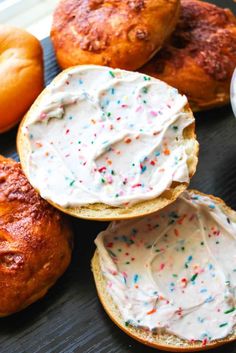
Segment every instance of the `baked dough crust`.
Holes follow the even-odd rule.
[[[21,310],[45,295],[48,290],[63,273],[66,269],[70,262],[72,247],[72,234],[69,226],[65,218],[38,195],[28,182],[19,164],[12,160],[0,156],[0,291],[1,295],[0,304],[0,316],[5,316]]]
[[[0,25],[0,76],[1,80],[0,93],[0,133],[5,132],[18,123],[33,102],[42,90],[44,86],[43,67],[43,52],[39,41],[34,36],[22,29],[6,25]]]
[[[146,62],[159,50],[163,43],[169,36],[174,29],[179,15],[179,0],[125,0],[121,1],[115,0],[61,0],[58,5],[55,11],[51,32],[51,37],[55,50],[59,65],[63,68],[81,64],[93,64],[110,66],[116,68],[131,70],[139,68]]]
[[[221,8],[206,2],[195,0],[181,0],[180,17],[178,24],[170,39],[156,56],[139,71],[152,76],[158,78],[175,87],[182,93],[187,96],[191,107],[193,111],[204,110],[223,105],[228,103],[230,98],[230,83],[233,72],[236,65],[236,18],[230,10]]]

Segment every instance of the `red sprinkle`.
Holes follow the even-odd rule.
[[[143,185],[140,183],[136,183],[138,184],[134,184],[132,187],[132,188],[141,187]]]
[[[102,168],[101,166],[98,170],[99,173],[100,171],[100,173],[106,170],[106,167],[104,165]]]
[[[163,264],[162,262],[160,265],[160,270],[163,270],[165,266],[164,262]]]
[[[179,236],[179,232],[178,229],[175,228],[174,231],[175,235],[178,236]]]
[[[112,248],[113,247],[113,243],[111,242],[110,242],[105,246],[108,248]]]

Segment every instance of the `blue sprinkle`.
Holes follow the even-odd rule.
[[[141,174],[142,174],[146,171],[147,167],[146,166],[142,166],[141,169]]]
[[[133,281],[135,282],[133,283],[137,283],[137,282],[139,278],[138,274],[135,274],[134,277]]]
[[[111,94],[114,95],[115,91],[115,89],[113,87],[111,90]]]
[[[206,288],[202,288],[200,291],[200,293],[204,293],[208,291],[207,290]]]
[[[79,84],[82,85],[83,84],[83,80],[79,79]]]
[[[159,157],[157,156],[160,156],[160,152],[156,152],[155,155],[155,156]]]
[[[213,269],[213,265],[211,264],[209,264],[208,267],[209,270]]]
[[[188,261],[191,261],[193,258],[191,255],[188,257]]]
[[[215,300],[214,299],[212,296],[209,296],[205,301],[205,303],[209,303]]]
[[[214,204],[210,204],[209,207],[210,209],[214,209],[215,207],[215,205]]]

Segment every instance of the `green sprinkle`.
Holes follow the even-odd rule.
[[[146,94],[148,93],[148,88],[147,87],[143,87],[142,92]]]
[[[114,78],[115,76],[114,72],[110,71],[109,72],[110,76]]]
[[[75,182],[75,180],[71,181],[69,185],[72,187]]]
[[[203,240],[200,244],[203,246],[204,244]]]
[[[178,126],[173,126],[173,130],[176,130],[174,131],[178,130]]]
[[[78,141],[78,144],[81,144],[81,141]]]
[[[120,248],[119,247],[118,252],[122,252],[122,249]]]
[[[125,322],[125,326],[128,327],[130,323],[129,319],[128,321]]]
[[[188,268],[188,264],[186,262],[185,264],[185,268]]]
[[[160,252],[161,250],[160,249],[156,249],[155,252]]]
[[[146,76],[144,76],[144,81],[150,81],[152,79],[150,77]]]
[[[112,255],[110,256],[116,257],[116,255],[112,250],[108,249],[108,252]]]
[[[129,262],[128,260],[125,264],[127,265],[131,263]]]
[[[119,194],[116,194],[115,197],[118,198],[119,196]]]
[[[181,247],[181,250],[184,251],[185,249],[185,247]]]
[[[111,115],[110,111],[109,113],[108,111],[107,116],[110,117]]]
[[[229,324],[227,323],[223,323],[219,325],[220,328],[225,326]]]
[[[191,281],[194,281],[198,275],[198,273],[196,273],[192,276]]]
[[[111,170],[111,174],[114,175],[115,175],[115,174],[114,170]]]
[[[101,178],[101,183],[105,183],[105,179],[103,178]]]
[[[235,306],[234,308],[233,306],[232,308],[225,311],[224,310],[224,314],[228,314],[236,310]]]
[[[148,102],[145,100],[143,100],[143,103],[146,104]]]
[[[179,276],[176,274],[172,274],[173,277],[177,278]]]

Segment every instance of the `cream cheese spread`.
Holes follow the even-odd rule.
[[[187,103],[186,97],[179,94],[177,90],[158,80],[139,73],[99,66],[88,65],[70,69],[59,76],[47,87],[46,92],[40,99],[40,103],[29,113],[23,128],[23,132],[28,141],[30,152],[27,163],[28,176],[32,185],[40,192],[41,196],[65,207],[99,203],[103,203],[113,206],[122,206],[157,197],[171,185],[173,181],[189,183],[189,173],[187,164],[188,156],[187,151],[195,149],[196,140],[183,138],[183,130],[194,122],[193,114],[182,111]]]
[[[231,333],[236,323],[236,220],[227,215],[222,208],[206,196],[185,192],[179,199],[163,210],[148,216],[135,220],[114,222],[104,231],[99,234],[95,241],[98,249],[100,266],[107,283],[107,290],[116,304],[126,324],[155,331],[161,329],[187,340],[200,340],[205,341],[223,338]]]

